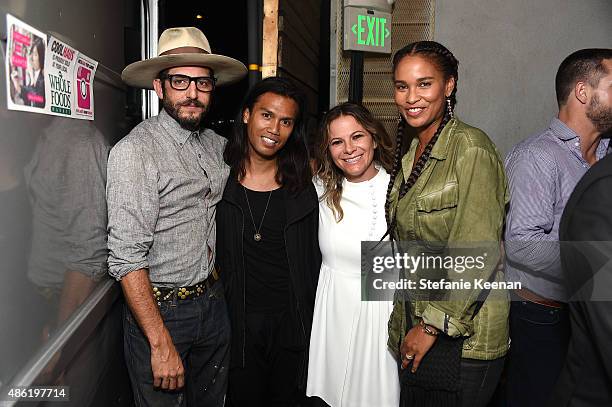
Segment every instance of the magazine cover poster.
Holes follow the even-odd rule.
[[[7,98],[8,109],[46,113],[48,101],[44,69],[45,63],[47,35],[12,16],[7,13],[7,56],[6,60]]]

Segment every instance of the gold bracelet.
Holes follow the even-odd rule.
[[[425,322],[421,319],[419,323],[424,333],[425,333],[431,336],[437,336],[439,333],[439,331],[424,323]]]

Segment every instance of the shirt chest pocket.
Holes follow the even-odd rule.
[[[440,242],[447,242],[453,225],[458,199],[458,187],[456,183],[450,183],[445,185],[442,189],[419,196],[416,201],[417,211],[416,228],[418,232],[418,238],[423,241]]]
[[[160,215],[171,217],[186,218],[191,218],[195,216],[201,216],[201,213],[206,211],[205,199],[210,193],[210,184],[208,179],[204,176],[182,172],[175,171],[171,172],[167,172],[161,180],[160,195]]]

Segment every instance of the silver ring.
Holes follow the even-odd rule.
[[[406,352],[405,357],[408,360],[413,360],[415,357],[415,355],[410,355],[407,353]]]

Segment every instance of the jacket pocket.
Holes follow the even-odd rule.
[[[432,192],[419,196],[416,201],[417,211],[417,228],[420,240],[434,242],[447,242],[453,223],[458,200],[458,192],[456,183],[448,183],[440,190]]]

